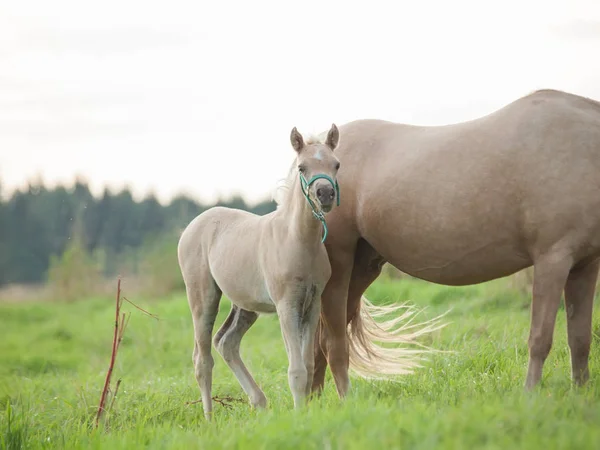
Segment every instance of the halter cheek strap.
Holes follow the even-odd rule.
[[[303,194],[308,202],[312,210],[313,216],[322,223],[324,231],[323,237],[321,242],[324,243],[328,233],[328,229],[323,212],[317,208],[314,202],[310,199],[309,192],[310,187],[317,179],[325,179],[333,186],[336,193],[337,200],[336,202],[338,207],[340,204],[340,192],[338,182],[333,180],[330,176],[323,174],[317,174],[307,181],[303,174],[301,172],[299,175]]]

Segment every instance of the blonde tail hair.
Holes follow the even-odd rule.
[[[424,355],[436,351],[416,341],[422,336],[442,328],[448,324],[439,321],[446,313],[422,323],[413,323],[417,312],[414,308],[403,304],[399,305],[375,306],[363,295],[359,310],[350,323],[348,327],[350,369],[359,376],[369,379],[390,379],[400,375],[410,374],[417,368],[421,367],[420,361],[424,360]],[[384,344],[402,344],[402,347],[384,347],[376,342]],[[394,318],[385,319],[386,315]]]

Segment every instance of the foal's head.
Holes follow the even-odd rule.
[[[340,164],[334,153],[339,141],[339,132],[335,124],[333,124],[324,142],[320,142],[315,139],[310,139],[305,142],[302,136],[294,126],[290,137],[292,146],[297,153],[296,163],[302,181],[312,200],[316,199],[324,212],[329,212],[336,203],[339,195],[337,181],[337,174]]]

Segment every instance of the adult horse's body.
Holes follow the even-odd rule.
[[[533,301],[529,344],[530,356],[525,385],[530,389],[540,381],[543,364],[551,348],[555,320],[563,289],[565,293],[573,380],[580,384],[587,381],[593,299],[600,255],[600,103],[567,93],[545,90],[524,97],[491,114],[473,121],[438,127],[419,127],[374,120],[355,121],[340,127],[341,140],[336,154],[342,164],[338,177],[343,199],[342,205],[327,218],[330,234],[326,244],[333,273],[322,296],[322,323],[320,327],[313,390],[322,389],[327,361],[330,366],[340,395],[344,396],[348,388],[349,353],[347,324],[360,328],[360,300],[365,290],[379,274],[383,263],[388,262],[404,272],[428,281],[448,285],[474,284],[509,275],[529,266],[534,265]]]

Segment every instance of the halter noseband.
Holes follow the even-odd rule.
[[[321,242],[324,243],[328,233],[328,229],[323,212],[317,208],[314,202],[310,199],[309,192],[310,187],[317,179],[325,179],[333,186],[336,193],[338,207],[340,204],[340,194],[338,182],[333,180],[330,176],[323,174],[314,175],[308,182],[302,173],[299,174],[302,191],[312,210],[313,216],[321,222],[324,230],[324,234]]]

